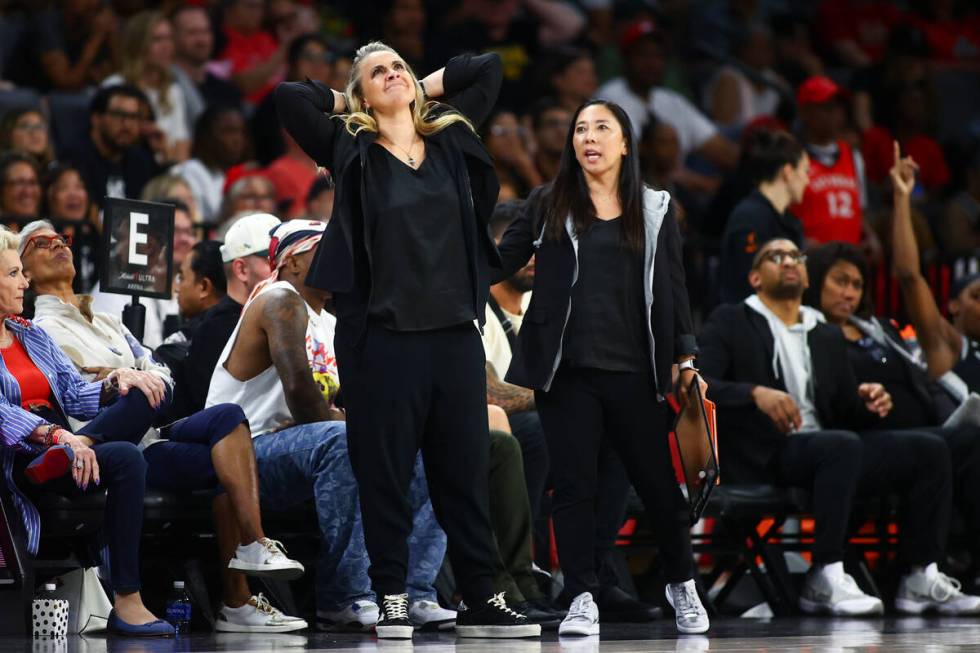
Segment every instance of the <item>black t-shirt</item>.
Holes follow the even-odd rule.
[[[953,370],[966,384],[971,392],[980,392],[980,344],[972,340],[968,340],[968,346],[966,354],[954,366]]]
[[[91,199],[95,203],[101,208],[106,196],[138,199],[145,185],[158,171],[152,152],[142,144],[138,144],[125,150],[119,161],[110,161],[102,157],[92,142],[90,137],[86,135],[78,150],[70,152],[62,158],[78,167]]]
[[[596,220],[578,239],[578,276],[572,289],[571,310],[563,341],[563,363],[572,366],[624,372],[639,372],[649,368],[648,345],[643,284],[643,252],[634,252],[623,242],[621,217],[610,220]]]
[[[893,406],[892,411],[880,422],[880,428],[911,428],[934,425],[933,411],[930,406],[924,404],[912,386],[908,374],[907,367],[900,358],[900,354],[878,343],[872,338],[866,336],[856,341],[848,341],[848,356],[859,383],[881,383],[892,396]]]
[[[395,331],[431,330],[459,324],[476,319],[472,280],[464,239],[460,201],[449,157],[433,141],[426,141],[426,158],[417,169],[412,169],[379,144],[370,146],[366,160],[367,187],[378,191],[369,194],[365,214],[367,247],[371,254],[372,286],[368,315]]]

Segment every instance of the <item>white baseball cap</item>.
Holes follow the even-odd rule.
[[[239,258],[251,255],[267,256],[271,238],[270,231],[282,222],[276,217],[267,213],[255,213],[241,217],[227,229],[223,245],[220,248],[223,263],[227,263]]]

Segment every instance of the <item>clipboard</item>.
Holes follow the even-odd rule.
[[[720,467],[718,461],[716,407],[713,402],[704,398],[701,391],[699,375],[694,375],[688,395],[695,399],[686,406],[681,406],[675,421],[672,433],[680,465],[679,476],[686,486],[690,520],[692,526],[700,519],[714,486],[720,484]]]

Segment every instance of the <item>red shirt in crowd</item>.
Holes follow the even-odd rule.
[[[791,206],[790,210],[803,224],[805,238],[820,243],[839,241],[860,244],[862,232],[862,211],[860,201],[860,186],[851,147],[842,139],[838,144],[839,154],[832,166],[825,166],[811,156],[809,172],[810,181],[801,203]]]
[[[278,48],[277,41],[269,33],[262,31],[247,35],[225,26],[223,30],[227,43],[225,49],[219,58],[230,61],[232,74],[238,74],[248,70],[272,56]],[[284,77],[284,70],[275,74],[267,83],[257,90],[246,96],[247,100],[255,105],[261,102]]]
[[[41,404],[50,407],[51,387],[46,377],[29,356],[20,341],[15,337],[9,347],[0,350],[6,368],[17,381],[20,387],[21,397],[21,406],[27,410],[29,406]]]
[[[902,21],[903,15],[892,3],[878,0],[826,0],[820,6],[818,12],[819,33],[821,38],[830,43],[852,40],[872,62],[880,61],[886,49],[889,33],[893,27]]]
[[[301,161],[288,155],[284,155],[273,161],[262,173],[273,182],[276,189],[277,201],[279,205],[286,200],[292,200],[286,213],[290,217],[299,217],[304,213],[306,197],[316,177],[317,167],[310,161]]]
[[[918,179],[927,191],[936,191],[946,186],[950,180],[950,171],[939,143],[931,137],[920,134],[899,142],[904,156],[911,156],[919,166]],[[866,167],[866,178],[873,183],[883,183],[888,179],[894,156],[893,147],[894,137],[885,127],[872,127],[863,134],[862,152]]]

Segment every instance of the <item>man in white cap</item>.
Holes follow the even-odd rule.
[[[249,420],[258,467],[262,504],[274,508],[287,508],[313,498],[322,537],[317,569],[316,594],[318,625],[330,629],[372,630],[380,616],[368,575],[369,558],[364,543],[357,484],[349,460],[344,414],[333,405],[340,387],[333,342],[336,319],[324,310],[326,292],[304,285],[312,258],[326,226],[325,222],[296,219],[274,227],[269,245],[271,276],[254,288],[213,372],[206,405],[229,402],[241,406]],[[419,457],[408,497],[413,513],[413,536],[409,544],[408,586],[411,593],[411,616],[415,626],[451,625],[457,614],[439,607],[432,587],[445,554],[446,538],[435,519]]]

